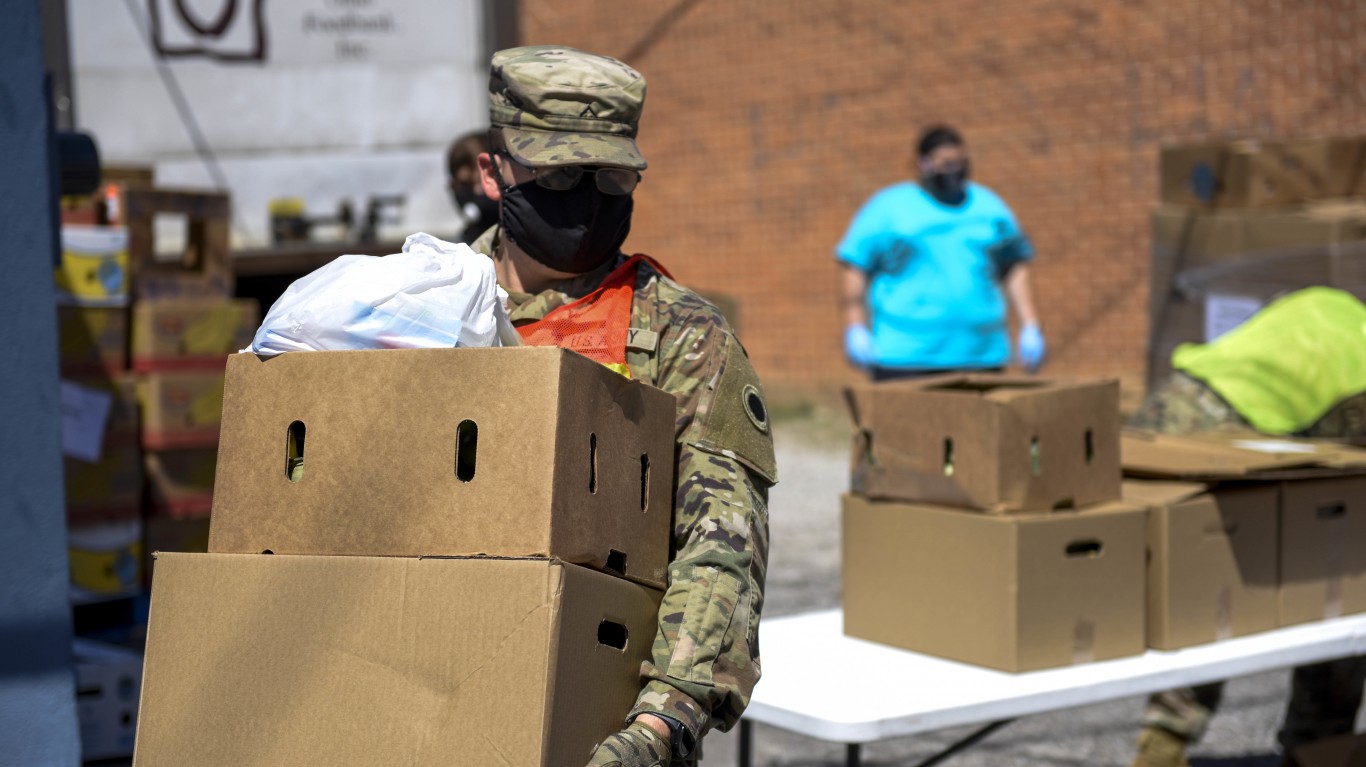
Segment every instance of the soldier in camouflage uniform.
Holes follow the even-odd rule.
[[[1366,658],[1350,658],[1295,668],[1292,677],[1292,692],[1278,740],[1285,751],[1318,739],[1351,732],[1366,682]],[[1223,682],[1157,693],[1150,697],[1143,715],[1144,728],[1133,767],[1187,767],[1186,747],[1201,738],[1222,697]],[[1130,421],[1130,426],[1165,433],[1230,432],[1256,433],[1242,416],[1207,385],[1178,371],[1150,394]],[[1358,442],[1366,437],[1366,391],[1339,403],[1300,436]]]
[[[768,549],[767,495],[777,476],[767,413],[761,387],[742,346],[716,308],[645,261],[636,268],[624,356],[631,377],[676,395],[676,484],[669,583],[661,607],[652,660],[642,666],[642,687],[633,710],[622,714],[627,728],[597,746],[589,764],[616,767],[665,767],[695,760],[700,739],[712,728],[729,729],[741,716],[759,675],[758,629]],[[479,158],[485,193],[502,204],[500,222],[472,245],[494,259],[500,282],[510,293],[511,320],[522,328],[591,295],[626,259],[619,248],[629,222],[631,177],[646,166],[633,139],[646,88],[642,75],[618,61],[565,47],[535,46],[496,52],[490,78],[491,152]]]

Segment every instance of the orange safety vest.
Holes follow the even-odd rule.
[[[525,344],[533,346],[557,346],[575,351],[627,377],[631,377],[626,358],[626,349],[630,328],[632,303],[639,265],[644,262],[666,277],[673,276],[649,256],[637,253],[612,271],[597,289],[582,298],[551,311],[541,319],[517,328]]]

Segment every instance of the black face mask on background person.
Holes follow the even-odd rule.
[[[941,172],[928,172],[924,174],[922,182],[927,191],[941,202],[950,205],[959,205],[966,199],[966,184],[969,174],[969,166],[965,161],[961,166]]]
[[[494,224],[498,218],[498,203],[484,195],[476,192],[471,188],[461,186],[453,189],[452,194],[456,209],[466,221],[466,226],[486,228]]]
[[[502,189],[501,223],[510,239],[533,259],[551,269],[570,274],[582,274],[593,271],[618,253],[629,232],[633,203],[632,195],[609,195],[600,191],[590,173],[586,173],[573,189],[562,191],[545,189],[533,181],[518,185],[508,185]]]

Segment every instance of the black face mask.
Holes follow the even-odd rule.
[[[959,205],[966,199],[966,184],[969,173],[969,165],[965,162],[962,166],[943,172],[933,172],[925,174],[923,178],[923,185],[930,194],[943,203],[950,205]]]
[[[633,202],[632,195],[609,195],[599,191],[593,178],[586,173],[576,187],[565,192],[542,188],[533,181],[503,188],[501,222],[511,240],[536,261],[556,271],[572,274],[582,274],[592,271],[617,254],[629,231]]]
[[[466,187],[456,187],[452,193],[456,208],[465,219],[467,227],[473,227],[486,228],[493,225],[498,219],[498,203],[484,195]]]

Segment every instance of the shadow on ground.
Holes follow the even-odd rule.
[[[1282,756],[1275,754],[1262,754],[1234,757],[1206,758],[1190,758],[1190,767],[1278,767],[1282,762]]]

